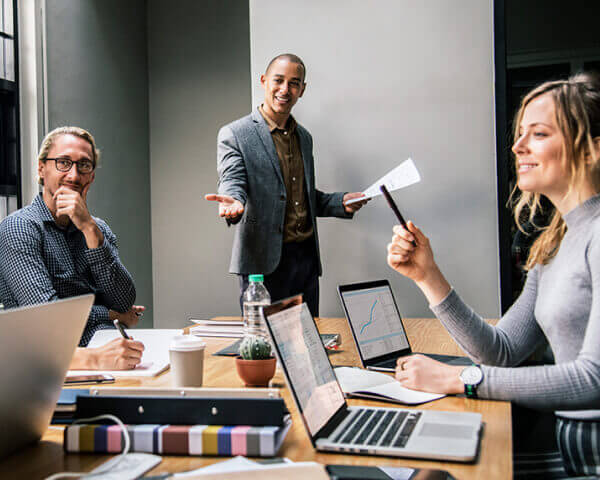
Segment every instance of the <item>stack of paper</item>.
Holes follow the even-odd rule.
[[[212,320],[189,319],[197,325],[190,328],[190,333],[197,336],[208,337],[218,337],[243,338],[243,322],[239,321],[223,320],[224,321]]]

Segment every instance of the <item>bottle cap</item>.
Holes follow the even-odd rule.
[[[264,281],[264,277],[263,274],[252,274],[250,275],[249,276],[249,282],[262,282]]]

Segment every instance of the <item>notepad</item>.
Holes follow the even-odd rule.
[[[169,346],[174,336],[182,333],[181,329],[132,329],[127,331],[134,339],[142,342],[145,347],[142,358],[142,362],[132,370],[96,370],[92,371],[84,370],[70,370],[66,375],[75,374],[89,374],[106,373],[118,377],[133,377],[138,376],[149,377],[158,375],[167,369],[170,363],[169,356]],[[97,330],[87,346],[89,347],[100,347],[113,340],[121,337],[119,332],[115,329]]]
[[[396,380],[391,376],[383,373],[350,367],[338,367],[334,369],[338,381],[345,395],[348,396],[371,398],[410,405],[414,405],[424,403],[438,399],[443,398],[445,394],[428,393],[409,389],[404,387]]]

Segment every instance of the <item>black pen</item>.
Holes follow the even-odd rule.
[[[405,220],[404,219],[397,206],[386,187],[384,184],[380,185],[380,189],[390,207],[394,212],[400,223],[407,231],[409,231]],[[414,247],[418,246],[414,240],[411,242]]]
[[[126,332],[123,326],[119,321],[118,319],[115,319],[113,322],[115,326],[118,330],[122,336],[124,338],[128,340],[132,339],[130,338]]]

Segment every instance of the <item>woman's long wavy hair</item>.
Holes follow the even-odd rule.
[[[544,83],[534,89],[525,96],[515,117],[514,128],[514,143],[518,140],[520,126],[525,109],[531,101],[547,93],[553,99],[557,124],[563,136],[563,151],[562,158],[569,176],[568,195],[587,178],[589,179],[596,192],[600,192],[600,150],[593,140],[600,138],[600,77],[587,73],[579,73],[563,81],[552,81]],[[521,192],[516,185],[511,195],[514,205],[514,217],[519,229],[523,232],[522,223],[526,218],[542,232],[531,247],[525,269],[530,270],[537,264],[545,264],[555,256],[567,228],[559,212],[554,208],[550,215],[550,220],[547,226],[536,226],[533,218],[541,207],[539,193]]]

